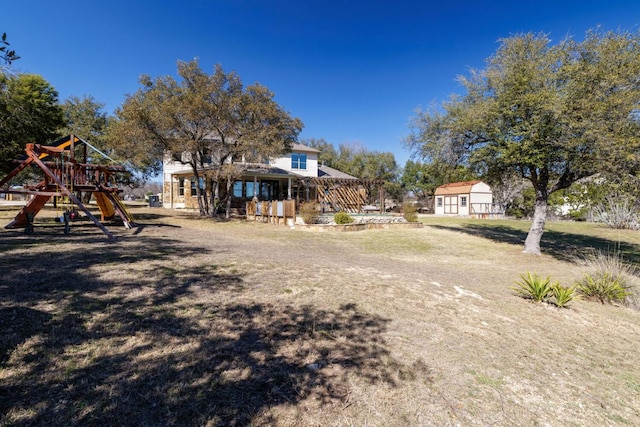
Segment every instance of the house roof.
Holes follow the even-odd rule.
[[[288,176],[292,177],[297,178],[301,177],[301,175],[285,170],[281,168],[265,164],[247,164],[247,166],[244,170],[244,174],[255,175],[273,175]]]
[[[357,178],[333,168],[326,166],[318,166],[318,178],[329,178],[352,179],[359,179]]]
[[[289,176],[293,178],[300,178],[301,175],[271,165],[259,163],[239,163],[235,165],[241,168],[244,174],[251,175],[262,176],[266,175],[271,176]],[[185,169],[172,172],[172,175],[193,175],[193,171],[190,167]],[[216,166],[211,166],[198,169],[203,172],[207,171],[214,170]]]
[[[451,183],[445,184],[437,187],[435,191],[435,195],[440,195],[463,194],[467,194],[471,192],[473,186],[481,182],[482,181],[476,180],[470,181]]]
[[[302,144],[296,143],[292,145],[292,151],[300,151],[314,153],[319,153],[320,151],[316,149]]]

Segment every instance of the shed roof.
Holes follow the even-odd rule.
[[[477,180],[470,181],[451,183],[445,184],[436,188],[435,195],[441,195],[464,194],[469,194],[471,191],[473,186],[481,182],[482,181]]]

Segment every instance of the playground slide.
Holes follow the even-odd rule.
[[[113,218],[117,213],[123,221],[126,228],[136,227],[136,225],[132,216],[128,211],[126,207],[119,197],[117,193],[113,192],[95,192],[93,194],[100,210],[102,215],[102,221]]]
[[[108,219],[112,219],[115,214],[115,210],[114,205],[111,200],[110,201],[106,193],[99,192],[94,192],[93,195],[100,210],[101,214],[101,221],[104,221]]]
[[[39,195],[32,198],[21,210],[16,216],[13,221],[5,226],[6,229],[23,228],[27,226],[27,213],[31,213],[34,217],[44,206],[50,198],[50,196],[43,196]]]
[[[126,228],[131,228],[137,226],[134,221],[133,217],[128,211],[126,207],[122,201],[119,197],[117,193],[114,192],[106,194],[106,195],[113,204],[114,208],[122,219]]]

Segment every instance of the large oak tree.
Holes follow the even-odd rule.
[[[164,155],[190,166],[197,181],[207,180],[205,193],[199,184],[196,189],[201,216],[214,214],[218,204],[218,189],[221,184],[230,189],[239,171],[231,165],[232,160],[258,161],[284,153],[291,148],[302,128],[301,120],[290,116],[274,99],[274,94],[258,83],[245,87],[236,73],[225,73],[219,64],[210,75],[201,69],[197,61],[185,62],[179,60],[177,68],[179,80],[169,76],[154,78],[143,76],[140,81],[142,87],[135,93],[127,97],[122,107],[116,110],[117,118],[110,128],[110,142],[113,148],[129,159],[134,167],[147,172],[158,171]],[[229,216],[230,205],[226,202],[226,211]]]
[[[582,42],[567,38],[553,46],[547,36],[539,34],[523,34],[503,39],[496,53],[488,59],[484,68],[460,79],[466,91],[464,95],[451,98],[440,111],[420,112],[414,117],[411,132],[405,142],[427,160],[437,159],[455,163],[472,164],[488,175],[495,176],[511,171],[530,181],[535,191],[535,204],[532,224],[525,242],[524,252],[539,254],[550,194],[568,187],[579,179],[598,173],[636,172],[640,142],[639,104],[640,100],[640,35],[636,33],[589,31]]]

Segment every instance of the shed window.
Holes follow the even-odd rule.
[[[466,207],[467,205],[467,196],[461,196],[460,199],[460,206],[462,207]]]
[[[297,153],[293,153],[291,156],[291,168],[294,169],[301,169],[306,170],[307,168],[306,164],[307,160],[307,154]]]
[[[441,197],[437,197],[436,201],[437,205],[437,207],[442,207],[443,205],[443,198]]]

